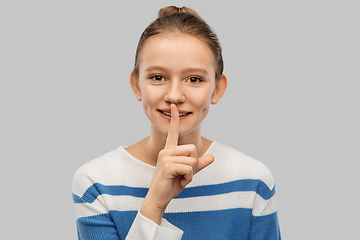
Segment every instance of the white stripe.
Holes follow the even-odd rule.
[[[211,196],[195,197],[191,198],[179,199],[173,199],[167,207],[166,212],[170,213],[177,212],[191,212],[210,211],[230,209],[239,208],[246,208],[251,209],[253,206],[254,198],[257,194],[254,192],[233,192],[225,194]]]
[[[115,196],[104,194],[103,193],[103,198],[107,204],[107,205],[111,207],[110,210],[123,211],[138,211],[140,208],[143,202],[144,198],[140,198],[131,196]]]
[[[256,209],[258,209],[257,211],[254,207],[253,210],[253,215],[256,216],[263,216],[271,214],[277,211],[276,200],[275,195],[266,201],[264,202],[263,200],[261,207]],[[260,202],[259,200],[258,202]]]
[[[166,210],[167,213],[184,212],[194,212],[205,211],[220,210],[238,208],[246,208],[251,209],[254,203],[254,199],[256,195],[260,198],[255,192],[234,192],[230,193],[211,196],[207,196],[187,198],[176,198],[171,201]],[[106,204],[110,209],[108,210],[125,211],[137,211],[139,210],[144,199],[131,196],[115,196],[103,194],[101,196]]]
[[[205,211],[220,210],[238,208],[247,208],[251,209],[253,207],[254,199],[255,195],[258,195],[254,192],[234,192],[220,195],[185,198],[176,198],[172,199],[168,206],[166,210],[167,213],[184,212],[194,212]],[[125,211],[138,211],[140,208],[144,198],[140,198],[129,196],[120,196],[102,195],[103,199],[104,199],[108,206],[112,206],[110,210]]]
[[[78,218],[83,217],[87,217],[108,213],[108,210],[103,206],[98,197],[92,204],[88,203],[76,203],[75,206],[75,211],[76,215]]]
[[[255,192],[248,191],[250,192],[234,192],[220,195],[196,197],[190,198],[176,198],[171,201],[166,209],[166,213],[189,212],[211,211],[231,209],[240,208],[253,209],[253,216],[263,216],[276,212],[275,196],[266,201]],[[119,211],[139,211],[144,199],[131,196],[115,196],[103,194],[91,204],[87,203],[79,203],[75,204],[77,216],[80,217],[87,217],[107,213],[112,210]],[[100,202],[99,198],[103,198]]]

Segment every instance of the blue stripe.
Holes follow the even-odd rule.
[[[77,221],[76,226],[77,224],[78,238],[80,240],[84,240],[115,239],[119,240],[119,235],[115,227],[115,223],[112,220],[110,214],[100,214],[102,215],[98,215],[89,217],[85,217],[77,219]]]
[[[250,239],[249,232],[252,216],[252,209],[236,208],[237,209],[232,209],[212,211],[197,212],[175,213],[165,213],[164,216],[168,221],[184,231],[182,239],[193,240],[217,240]]]
[[[272,190],[271,189],[270,195],[266,198],[263,199],[267,200],[274,196],[275,194],[275,184]]]
[[[99,183],[95,183],[87,189],[87,190],[83,195],[82,197],[79,197],[73,194],[74,203],[82,203],[86,202],[88,203],[92,203],[96,200],[98,196],[102,194],[106,194],[116,196],[123,196],[121,195],[137,197],[141,198],[145,198],[146,195],[148,191],[148,188],[140,188],[124,186],[118,185],[120,186],[107,186]]]
[[[200,240],[204,239],[208,240],[217,239],[225,240],[244,239],[267,239],[272,240],[279,239],[280,235],[278,225],[277,214],[276,212],[272,214],[260,217],[253,217],[252,213],[252,209],[238,208],[234,209],[231,209],[212,211],[190,212],[178,213],[165,213],[164,218],[185,232],[182,239],[191,240]],[[124,240],[136,216],[137,212],[135,211],[110,211],[111,218],[116,220],[115,225],[119,232],[120,238]]]
[[[74,204],[75,203],[84,203],[86,202],[82,200],[82,198],[74,194],[72,194]]]
[[[269,215],[253,217],[250,234],[255,239],[262,239],[277,240],[281,240],[281,237],[279,224],[277,212],[276,212]]]
[[[204,239],[208,240],[217,239],[225,240],[242,239],[262,239],[277,240],[281,239],[280,234],[277,216],[277,212],[266,216],[256,217],[252,216],[252,209],[238,208],[231,209],[212,211],[173,213],[165,213],[163,217],[171,223],[184,231],[182,239],[193,240],[200,240]],[[120,239],[125,239],[132,225],[138,211],[110,211],[110,213],[88,217],[78,218],[77,224],[79,235],[79,239]]]
[[[267,185],[260,180],[246,179],[244,180],[239,180],[225,183],[185,188],[176,198],[185,198],[206,196],[210,196],[224,194],[234,192],[253,191],[257,193],[266,200],[270,199],[275,193],[275,188],[269,189]],[[91,203],[95,201],[99,195],[106,194],[116,196],[131,196],[141,198],[145,198],[149,188],[142,188],[123,186],[109,186],[103,185],[99,183],[96,183],[89,187],[82,197],[79,197],[73,194],[73,198],[75,203],[82,203],[86,202]]]
[[[266,184],[259,180],[246,179],[244,180],[239,180],[226,183],[217,184],[211,185],[198,186],[196,187],[186,188],[175,198],[186,198],[193,197],[208,196],[224,194],[234,192],[253,191],[257,192],[260,196],[266,200],[270,198],[275,193],[271,194],[272,191],[268,188]]]

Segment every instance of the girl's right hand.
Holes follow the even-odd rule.
[[[166,208],[170,201],[175,197],[192,181],[193,175],[213,162],[215,158],[211,155],[208,155],[198,158],[196,146],[192,144],[178,146],[179,130],[179,113],[176,105],[171,103],[171,119],[166,142],[164,149],[159,152],[156,168],[149,190],[141,207],[140,212],[143,216],[153,221],[158,224],[160,223]]]

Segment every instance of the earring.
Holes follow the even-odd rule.
[[[212,103],[215,103],[217,101],[213,100],[212,99]]]
[[[139,100],[142,98],[139,96],[136,98]]]

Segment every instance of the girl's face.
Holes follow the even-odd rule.
[[[139,58],[139,76],[134,87],[134,79],[132,81],[132,85],[135,95],[141,97],[144,112],[151,122],[153,129],[165,135],[167,134],[171,117],[170,104],[174,102],[177,106],[180,114],[180,123],[179,136],[182,137],[196,130],[201,131],[201,123],[208,113],[212,100],[218,101],[220,97],[215,92],[217,85],[215,79],[215,68],[213,55],[206,43],[200,39],[192,35],[184,34],[163,33],[149,38],[142,48]],[[133,73],[131,79],[135,77]]]

